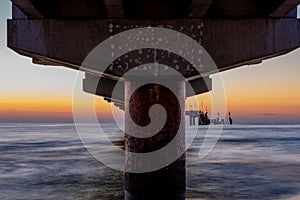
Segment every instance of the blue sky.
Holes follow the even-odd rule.
[[[64,95],[69,91],[72,92],[74,80],[77,74],[77,72],[66,68],[58,67],[41,66],[32,64],[32,60],[26,57],[20,56],[8,48],[6,43],[6,22],[7,18],[11,18],[11,2],[8,0],[1,0],[0,5],[0,51],[1,58],[0,61],[0,84],[2,87],[6,86],[6,89],[1,88],[1,92],[4,92],[9,94],[14,93],[24,93],[24,95],[50,95],[53,93]]]

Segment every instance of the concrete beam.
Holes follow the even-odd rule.
[[[32,2],[33,1],[27,0],[11,0],[13,4],[17,7],[29,18],[42,18],[44,17],[38,9]],[[17,11],[18,10],[13,10],[13,16],[15,11],[16,13]]]
[[[83,91],[87,92],[88,93],[93,94],[104,97],[104,98],[109,99],[113,102],[117,103],[121,103],[124,102],[125,97],[124,96],[124,88],[125,86],[123,82],[119,82],[118,88],[117,86],[116,88],[117,82],[118,81],[103,77],[100,80],[97,76],[89,75],[91,74],[86,74],[84,79],[83,82]],[[112,95],[113,97],[113,92],[115,89],[115,95],[113,99]]]
[[[28,18],[16,5],[12,4],[12,18],[15,19],[26,19]]]
[[[32,63],[40,65],[55,66],[59,66],[59,63],[56,63],[52,61],[48,61],[47,59],[42,59],[35,57],[37,58],[33,58],[32,61]]]
[[[222,71],[245,65],[250,65],[254,63],[259,63],[264,60],[285,54],[299,47],[300,47],[300,20],[294,19],[253,19],[245,20],[239,19],[241,20],[212,20],[210,21],[207,29],[203,31],[204,40],[203,40],[202,44],[212,57],[221,72]]]
[[[147,25],[165,27],[180,31],[198,40],[211,56],[217,65],[220,71],[226,70],[244,65],[261,62],[263,60],[287,53],[299,47],[300,45],[300,20],[294,19],[256,19],[224,20],[193,19],[191,20],[87,20],[8,20],[8,46],[12,49],[19,53],[33,58],[41,56],[67,67],[78,69],[86,56],[94,47],[107,38],[122,31],[127,27],[129,29],[137,26],[142,27]],[[201,76],[207,76],[218,71],[209,70]],[[109,25],[111,24],[120,27],[110,30]],[[88,71],[98,74],[104,73],[95,71]],[[194,27],[201,27],[199,30]],[[112,74],[105,74],[108,76]]]
[[[118,87],[115,87],[118,81],[107,78],[104,77],[99,80],[96,76],[88,74],[86,74],[85,78],[83,81],[83,91],[88,93],[93,94],[104,97],[104,98],[107,102],[111,102],[118,106],[118,107],[123,108],[124,106],[124,83],[123,81],[119,82],[119,83]],[[195,95],[202,94],[208,92],[212,90],[212,79],[208,77],[205,77],[190,81],[189,82],[192,88],[188,87],[186,87],[186,97],[190,97]],[[116,94],[113,98],[112,96],[114,89],[115,90]]]
[[[200,18],[204,17],[207,12],[207,11],[211,5],[213,1],[214,0],[192,0],[189,8],[189,12],[188,16],[191,18]]]
[[[213,18],[224,19],[228,18],[232,19],[245,18],[259,18],[266,17],[264,14],[263,7],[267,6],[266,7],[267,10],[269,5],[265,5],[267,1],[259,0],[213,0],[212,4],[206,15],[209,18]],[[269,0],[272,1],[276,1],[274,0]]]
[[[208,92],[212,90],[212,79],[208,77],[203,77],[205,78],[194,79],[196,80],[189,81],[189,85],[190,84],[193,90],[191,90],[191,88],[187,87],[186,88],[186,97],[188,97],[204,93]]]
[[[113,103],[113,105],[124,111],[125,109],[125,105],[124,101],[121,101],[112,99],[105,97],[104,96],[104,100],[109,103]]]
[[[121,0],[103,0],[103,4],[104,4],[106,10],[106,14],[108,18],[123,18],[124,16],[123,1]]]
[[[292,10],[300,4],[300,0],[286,0],[282,1],[277,5],[275,7],[269,15],[271,17],[276,18],[280,18],[284,17]]]
[[[298,8],[296,6],[295,8],[288,12],[284,17],[285,18],[297,18],[297,15],[298,11],[297,13]]]

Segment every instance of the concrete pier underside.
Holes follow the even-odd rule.
[[[8,20],[8,47],[22,55],[31,57],[36,64],[60,66],[78,70],[86,57],[95,46],[118,33],[138,27],[159,27],[171,29],[183,33],[197,41],[204,47],[217,65],[217,69],[206,66],[202,74],[197,74],[182,67],[178,71],[187,79],[183,80],[175,80],[173,90],[176,91],[177,98],[164,87],[154,84],[149,84],[139,88],[134,80],[119,80],[122,75],[137,66],[119,69],[112,67],[105,71],[97,71],[97,69],[85,69],[86,75],[83,86],[84,91],[104,97],[108,101],[125,110],[125,147],[128,152],[145,153],[154,151],[168,144],[175,136],[178,130],[184,135],[184,129],[178,129],[179,124],[183,122],[185,110],[178,105],[184,105],[185,98],[194,94],[199,94],[210,91],[212,87],[209,76],[214,73],[231,69],[245,65],[257,64],[267,59],[288,53],[300,46],[300,20],[296,18],[297,12],[296,6],[300,4],[300,0],[188,0],[111,0],[12,0],[13,6],[12,19]],[[144,173],[125,173],[125,196],[126,200],[153,199],[185,199],[185,154],[182,154],[176,161],[156,171]],[[142,139],[131,136],[128,132],[135,132],[134,127],[128,120],[129,116],[137,125],[144,126],[149,123],[148,109],[155,104],[159,104],[164,107],[168,115],[166,123],[162,130],[153,137]],[[139,160],[127,156],[125,165],[128,169],[139,164]],[[112,95],[115,85],[118,81],[122,82],[123,89],[113,100]],[[177,143],[179,147],[173,151],[178,151],[184,149],[184,138],[179,137]],[[190,83],[195,92],[188,91],[185,84]],[[171,58],[161,60],[164,64],[173,62]],[[166,152],[160,159],[171,154],[173,152]],[[101,75],[101,82],[96,80]]]

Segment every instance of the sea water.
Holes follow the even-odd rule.
[[[210,127],[186,127],[187,141],[191,140],[190,136],[195,130],[199,132],[187,152],[187,199],[223,199],[227,200],[238,199],[251,199],[256,200],[275,199],[291,199],[296,200],[300,199],[300,125],[226,125],[223,129],[217,143],[205,158],[199,158],[199,152],[205,137],[205,132]],[[0,128],[0,200],[33,199],[95,199],[106,200],[123,199],[124,182],[123,173],[109,168],[98,161],[87,151],[79,138],[74,124],[25,124],[1,123]],[[119,141],[123,139],[123,133],[113,125],[105,124],[109,131],[108,135],[112,140]],[[207,137],[217,137],[213,135]]]

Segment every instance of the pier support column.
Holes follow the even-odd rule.
[[[185,149],[185,122],[184,118],[185,110],[185,82],[181,80],[174,81],[172,91],[164,86],[157,84],[147,84],[139,87],[136,81],[130,80],[125,83],[125,107],[125,147],[127,152],[144,153],[154,152],[166,146],[172,141],[176,142],[176,148],[159,154],[156,162],[161,162],[177,152]],[[185,200],[186,181],[185,158],[185,154],[182,154],[179,158],[172,163],[167,164],[162,168],[158,170],[145,173],[125,173],[125,200],[155,200],[159,199],[178,200]],[[128,135],[128,131],[134,132],[134,125],[130,122],[129,117],[139,126],[147,126],[151,121],[149,115],[149,109],[156,104],[163,106],[166,112],[167,116],[166,122],[163,128],[154,136],[147,138],[139,138]],[[141,160],[126,155],[125,166],[127,169],[141,164]],[[152,161],[142,161],[144,166],[155,165]],[[160,113],[154,113],[151,119],[160,118]],[[179,133],[180,137],[173,138]],[[175,91],[176,95],[173,93]]]

